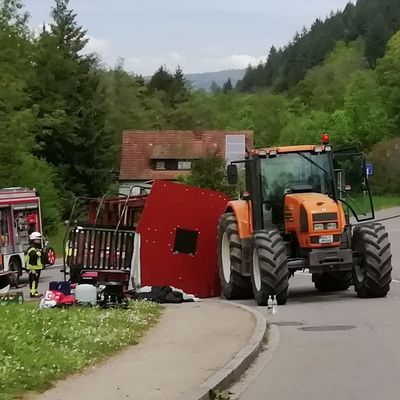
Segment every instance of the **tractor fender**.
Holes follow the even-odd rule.
[[[238,230],[240,239],[250,239],[251,235],[253,231],[252,216],[252,212],[250,202],[243,200],[235,200],[229,201],[225,212],[230,213],[234,213],[237,221],[238,226]]]

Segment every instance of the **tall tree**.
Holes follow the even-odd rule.
[[[0,187],[11,186],[23,186],[37,188],[41,195],[43,210],[43,222],[47,233],[55,228],[59,220],[58,200],[58,194],[54,186],[57,179],[56,175],[44,160],[40,160],[32,154],[37,150],[34,134],[36,123],[36,109],[31,102],[29,90],[29,85],[35,78],[32,70],[33,50],[27,25],[27,15],[21,2],[16,0],[2,0],[0,4],[0,155]]]
[[[168,70],[165,66],[160,66],[158,70],[154,73],[150,80],[148,84],[149,89],[152,91],[159,90],[157,91],[162,91],[168,93],[171,89],[174,82],[174,77]]]
[[[190,93],[188,88],[188,84],[182,69],[179,65],[175,70],[173,82],[170,93],[172,106],[175,108],[181,103],[183,103],[189,99]]]
[[[400,32],[399,32],[393,36],[389,42],[385,57],[378,61],[378,66],[376,71],[380,88],[379,89],[382,98],[385,104],[390,116],[396,124],[396,134],[399,135],[400,129],[400,73],[399,75],[400,67]]]
[[[371,24],[368,29],[365,38],[366,45],[365,54],[369,63],[371,68],[375,70],[376,64],[376,60],[382,57],[385,53],[385,48],[388,41],[390,37],[390,33],[387,24],[383,15],[379,14],[372,19]]]
[[[39,154],[57,168],[63,179],[66,191],[72,194],[96,196],[106,190],[111,178],[109,173],[114,155],[111,134],[106,130],[105,117],[105,98],[98,71],[97,59],[92,55],[84,55],[82,51],[87,43],[86,31],[78,24],[75,13],[68,6],[69,0],[56,0],[51,13],[52,21],[49,30],[44,28],[37,42],[35,65],[36,78],[32,85],[32,97],[38,110],[39,126],[36,133],[40,148]]]
[[[233,86],[232,85],[231,80],[229,77],[228,80],[223,84],[223,88],[222,89],[223,93],[227,93],[233,90]]]

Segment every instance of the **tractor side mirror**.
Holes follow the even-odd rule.
[[[227,166],[227,177],[228,183],[229,185],[233,185],[237,184],[238,180],[238,174],[237,165],[235,164],[231,164]]]

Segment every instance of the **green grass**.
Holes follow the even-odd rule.
[[[63,256],[63,241],[66,229],[66,225],[60,224],[57,229],[53,234],[48,236],[49,242],[49,246],[54,248],[56,252],[57,258],[62,258]]]
[[[374,208],[375,212],[378,211],[391,208],[393,207],[400,206],[400,196],[374,196],[373,199]],[[354,209],[361,217],[363,211],[366,215],[370,215],[370,206],[369,197],[353,197],[354,204],[349,198],[344,198]]]
[[[373,201],[375,210],[381,210],[390,208],[400,206],[400,196],[374,196]]]
[[[129,310],[104,310],[96,308],[79,308],[39,310],[37,303],[27,303],[20,305],[5,306],[0,308],[0,400],[9,400],[21,395],[28,391],[43,391],[49,388],[52,382],[96,362],[128,345],[136,344],[138,340],[159,318],[162,309],[159,305],[149,302],[131,302]]]

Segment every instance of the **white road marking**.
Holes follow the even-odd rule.
[[[311,276],[311,273],[303,272],[296,272],[296,275]],[[400,280],[392,279],[392,282],[396,283],[400,283]]]

